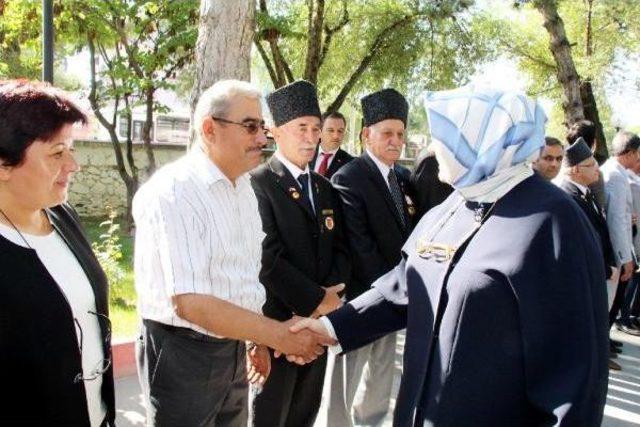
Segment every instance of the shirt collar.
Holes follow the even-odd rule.
[[[285,158],[283,154],[278,150],[276,150],[275,153],[276,158],[282,163],[293,176],[297,180],[300,175],[305,174],[309,174],[309,168],[307,163],[304,170],[300,168]]]
[[[582,194],[582,195],[586,195],[588,190],[588,187],[585,186],[574,181],[574,180],[567,178],[568,181],[572,184],[577,187]]]
[[[326,153],[326,154],[330,154],[335,155],[340,148],[340,147],[337,148],[333,150],[326,151],[321,147],[323,146],[319,145],[319,155]]]
[[[233,183],[228,178],[208,156],[204,151],[202,147],[196,144],[190,150],[187,156],[189,163],[194,167],[194,171],[198,177],[200,177],[207,186],[210,186],[220,181],[225,181],[233,186]],[[240,181],[242,177],[239,177],[236,183]]]
[[[388,177],[388,175],[393,166],[390,167],[381,161],[367,148],[366,151],[385,179],[386,181]]]

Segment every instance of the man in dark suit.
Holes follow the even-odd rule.
[[[353,156],[340,148],[344,138],[346,126],[346,119],[340,112],[325,112],[322,117],[322,125],[321,140],[313,159],[310,163],[310,167],[317,173],[329,179],[343,166],[347,163],[353,160]]]
[[[432,208],[443,202],[451,193],[453,189],[450,185],[443,182],[438,178],[439,168],[435,153],[427,147],[421,151],[415,162],[414,170],[411,172],[410,180],[415,197],[418,219]]]
[[[252,172],[251,182],[256,194],[265,234],[260,279],[267,291],[263,312],[266,316],[283,321],[291,318],[295,315],[317,317],[338,308],[342,303],[339,293],[343,290],[350,271],[348,256],[342,235],[342,220],[337,193],[326,179],[309,170],[308,163],[313,157],[320,133],[320,114],[315,87],[307,81],[298,81],[275,91],[266,97],[275,125],[271,130],[278,147],[274,155],[265,163]],[[326,355],[304,366],[291,363],[283,357],[274,359],[269,380],[254,400],[253,425],[273,427],[286,426],[312,426],[319,408],[326,363]]]
[[[598,164],[588,146],[580,136],[575,142],[566,149],[564,161],[564,178],[560,186],[563,190],[573,198],[586,215],[599,237],[603,255],[604,270],[608,281],[617,277],[617,271],[615,257],[604,212],[589,187],[593,183],[597,181],[600,175]],[[609,369],[620,370],[620,365],[609,359]],[[613,357],[614,347],[611,347]]]
[[[352,300],[367,290],[375,280],[393,268],[401,260],[401,248],[413,229],[416,210],[409,188],[409,171],[396,163],[400,157],[404,143],[408,109],[408,105],[404,97],[394,89],[385,89],[364,97],[361,101],[364,119],[363,139],[366,149],[364,153],[339,170],[332,178],[332,182],[342,198],[347,240],[350,246],[353,271],[352,279],[347,288],[347,299]],[[328,414],[328,425],[348,426],[355,424],[375,425],[384,419],[389,407],[396,349],[396,334],[391,334],[371,344],[335,360]],[[355,394],[362,376],[365,388],[362,401],[354,403]],[[340,383],[346,384],[346,390],[340,391]],[[351,413],[352,404],[354,415],[352,420]]]

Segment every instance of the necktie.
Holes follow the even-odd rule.
[[[318,169],[318,173],[323,176],[326,176],[326,172],[328,168],[328,163],[330,159],[333,155],[332,153],[322,153],[322,159]]]
[[[300,185],[302,190],[303,196],[311,208],[314,213],[315,213],[315,211],[311,202],[311,199],[309,193],[309,179],[308,181],[309,175],[307,174],[300,174],[297,179]]]
[[[406,220],[404,211],[403,198],[402,192],[398,183],[396,175],[393,169],[390,169],[388,176],[388,180],[391,194],[398,212],[400,216],[403,227],[406,227]]]

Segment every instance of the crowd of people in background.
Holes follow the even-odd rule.
[[[611,144],[611,157],[600,166],[594,156],[597,145],[595,125],[591,121],[581,120],[570,127],[566,136],[566,148],[557,138],[547,137],[539,159],[532,165],[540,175],[558,185],[572,197],[584,211],[599,236],[603,253],[602,260],[605,266],[609,313],[609,327],[615,326],[618,330],[631,335],[640,336],[640,298],[638,294],[638,283],[640,276],[638,257],[640,246],[640,237],[638,233],[638,220],[640,213],[640,138],[635,134],[620,130],[615,136]],[[610,351],[609,368],[620,371],[620,365],[613,360],[622,352],[622,342],[610,339]]]
[[[355,158],[341,148],[347,123],[339,112],[321,113],[314,84],[301,80],[275,90],[266,97],[271,122],[265,124],[261,92],[250,83],[225,79],[202,92],[194,112],[194,141],[185,156],[159,169],[139,190],[132,205],[136,228],[134,269],[141,329],[135,349],[148,426],[270,426],[281,427],[378,425],[389,415],[398,348],[404,348],[401,384],[394,411],[394,426],[451,425],[539,425],[598,426],[602,421],[609,369],[621,369],[615,360],[623,345],[608,338],[612,325],[627,334],[640,335],[639,291],[640,137],[620,131],[613,140],[611,157],[600,168],[593,153],[598,144],[592,122],[580,121],[567,130],[566,147],[556,138],[544,137],[546,116],[536,101],[518,93],[467,88],[428,93],[425,102],[432,142],[417,159],[412,171],[400,165],[409,114],[407,99],[389,87],[362,97],[362,154]],[[85,114],[63,93],[47,85],[25,82],[2,82],[0,92],[0,380],[12,392],[0,404],[0,421],[15,425],[115,426],[115,410],[106,278],[66,197],[69,183],[78,166],[73,157],[73,126],[87,121]],[[277,143],[274,155],[260,164],[268,133]],[[396,332],[405,330],[405,343],[399,345]]]

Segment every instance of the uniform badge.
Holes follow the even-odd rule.
[[[290,187],[289,190],[289,192],[291,196],[294,200],[298,200],[301,197],[299,191],[294,187]]]
[[[329,216],[328,215],[325,219],[325,226],[329,231],[333,230],[333,229],[335,225],[333,217]]]

